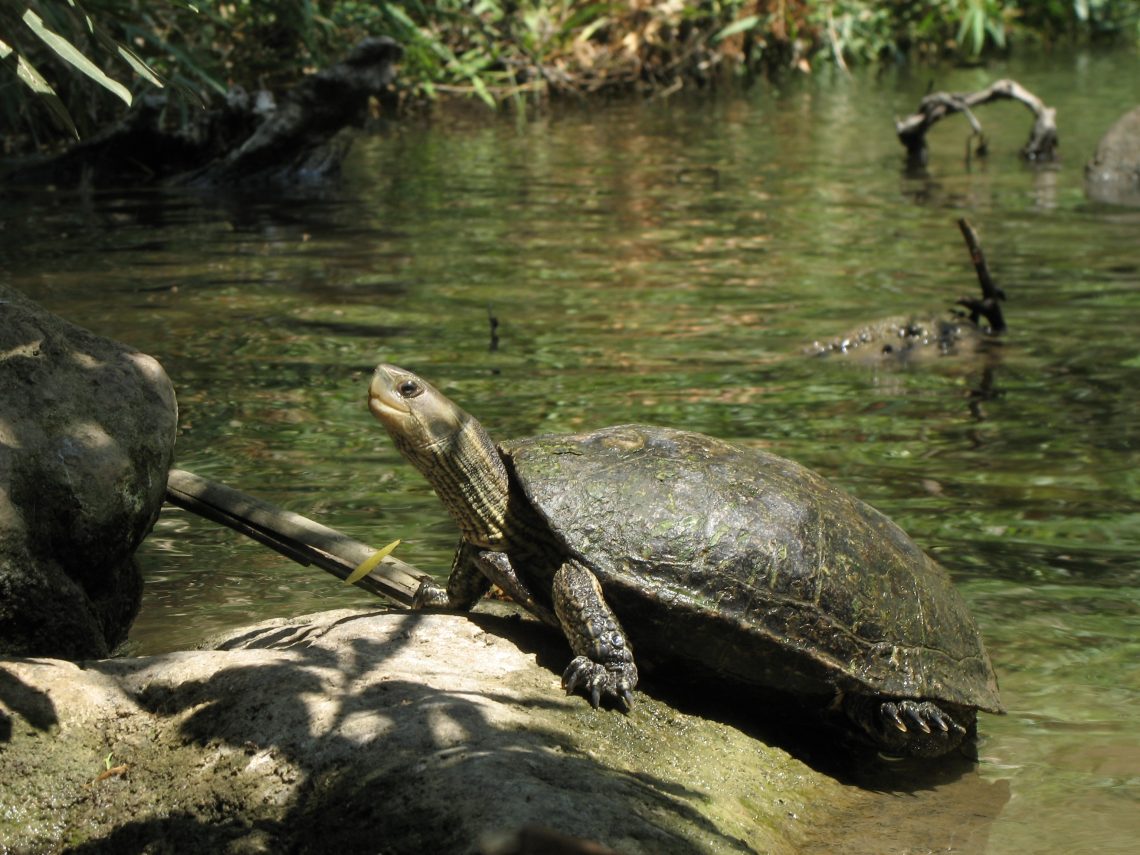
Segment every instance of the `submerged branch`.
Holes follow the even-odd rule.
[[[976,93],[957,93],[935,92],[924,97],[915,113],[904,119],[896,121],[896,133],[908,152],[908,159],[913,163],[926,163],[926,133],[937,122],[948,115],[960,112],[967,116],[975,134],[981,135],[981,124],[971,111],[978,106],[996,100],[1014,100],[1026,106],[1036,116],[1029,140],[1020,152],[1023,158],[1031,160],[1049,160],[1054,157],[1058,142],[1056,124],[1056,110],[1045,105],[1043,101],[1012,79],[1003,79]]]
[[[958,224],[969,249],[982,292],[982,298],[959,298],[958,304],[968,309],[971,322],[977,324],[982,316],[990,323],[990,333],[997,334],[1005,331],[1006,325],[1000,304],[1005,298],[1005,293],[993,281],[976,233],[970,223],[964,218],[959,218]]]

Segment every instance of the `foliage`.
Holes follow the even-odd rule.
[[[996,48],[1003,49],[1006,45],[1006,17],[1008,11],[1000,0],[967,0],[961,12],[961,21],[956,39],[957,43],[974,56],[980,55],[988,42],[992,42]]]
[[[74,88],[65,90],[67,97],[62,99],[56,88],[40,70],[47,60],[65,64],[130,107],[134,93],[108,72],[114,66],[116,73],[133,77],[148,84],[160,87],[164,84],[152,68],[125,42],[113,38],[104,28],[101,15],[92,16],[75,0],[64,3],[27,3],[13,4],[4,0],[0,5],[0,59],[21,86],[14,92],[9,78],[0,96],[0,110],[10,128],[20,122],[23,109],[32,103],[41,104],[59,127],[78,138],[79,133],[72,115],[77,106]],[[20,98],[20,93],[34,93],[35,99]]]
[[[1012,0],[849,0],[815,3],[811,20],[822,27],[827,42],[822,48],[856,62],[876,61],[885,58],[897,59],[911,53],[931,55],[946,54],[964,59],[975,59],[989,52],[1007,50],[1014,39],[1041,39],[1053,41],[1064,39],[1137,39],[1140,35],[1140,5],[1130,0],[1045,0],[1041,2],[1019,2]]]
[[[789,67],[809,72],[815,64],[897,60],[913,55],[977,58],[1030,35],[1038,39],[1136,37],[1140,34],[1140,5],[1133,0],[703,0],[446,0],[430,3],[420,0],[201,0],[195,5],[177,0],[27,0],[0,0],[0,59],[14,76],[0,82],[0,110],[11,129],[23,122],[34,135],[38,129],[30,102],[42,103],[60,125],[74,133],[103,121],[117,98],[128,103],[138,90],[165,79],[182,91],[223,93],[229,85],[275,88],[339,58],[364,35],[389,35],[406,48],[401,78],[405,101],[431,100],[441,93],[467,93],[491,105],[526,97],[620,89],[662,92],[742,73],[773,73]]]

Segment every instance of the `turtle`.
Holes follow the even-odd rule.
[[[970,611],[946,572],[886,516],[797,463],[758,449],[679,429],[629,424],[570,435],[551,434],[496,444],[480,423],[418,375],[393,365],[380,364],[369,384],[369,407],[402,455],[426,477],[462,532],[445,588],[425,574],[416,597],[416,606],[470,610],[494,583],[534,616],[562,630],[574,655],[561,678],[566,692],[582,691],[592,703],[630,709],[638,679],[637,657],[680,677],[690,672],[724,685],[771,689],[832,711],[848,733],[890,755],[932,757],[948,753],[976,734],[976,711],[1003,712],[994,671]]]

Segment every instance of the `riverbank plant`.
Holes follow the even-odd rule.
[[[468,0],[360,2],[353,0],[217,0],[145,2],[141,0],[0,0],[0,59],[7,73],[0,80],[0,113],[13,139],[42,136],[45,116],[71,135],[93,131],[141,89],[166,83],[206,99],[234,85],[274,88],[337,59],[364,35],[390,35],[405,47],[400,90],[404,104],[426,103],[444,96],[469,96],[493,107],[526,99],[620,91],[662,94],[743,76],[812,71],[821,66],[946,57],[972,62],[1028,41],[1138,40],[1140,7],[1134,0],[884,0],[703,0],[694,4],[673,0]]]

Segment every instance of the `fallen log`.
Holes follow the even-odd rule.
[[[352,143],[352,129],[365,121],[371,98],[390,99],[402,48],[386,36],[363,39],[342,61],[303,78],[289,90],[276,96],[266,90],[250,94],[239,88],[232,89],[219,104],[208,110],[193,111],[183,122],[172,122],[167,114],[175,112],[165,93],[154,93],[142,98],[120,122],[58,154],[0,165],[0,180],[11,186],[35,184],[109,186],[155,185],[181,187],[288,186],[317,183],[335,176]]]
[[[963,113],[971,124],[974,135],[984,139],[981,124],[972,111],[975,107],[997,100],[1014,100],[1026,106],[1036,116],[1028,141],[1019,154],[1027,160],[1042,161],[1053,160],[1058,144],[1056,121],[1056,110],[1045,105],[1043,101],[1012,79],[1002,79],[975,93],[957,93],[935,92],[925,96],[914,114],[895,122],[897,136],[907,150],[909,164],[924,165],[927,159],[926,132],[942,118],[955,113]]]
[[[319,523],[224,485],[183,470],[173,469],[169,471],[166,498],[169,503],[235,530],[305,566],[316,566],[343,580],[348,579],[358,567],[374,557],[378,550]],[[411,606],[424,575],[414,567],[387,555],[367,575],[355,582],[358,587],[389,599],[403,606]]]

